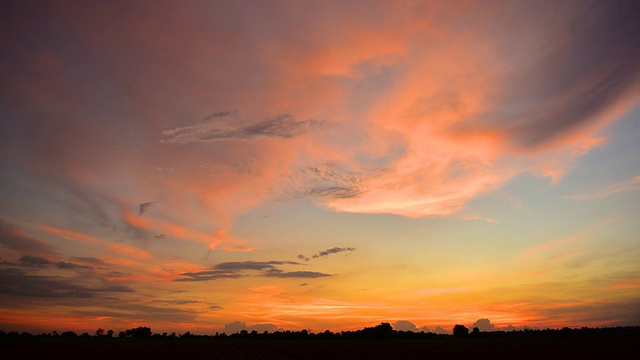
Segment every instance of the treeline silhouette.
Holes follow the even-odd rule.
[[[471,330],[461,325],[454,328],[455,334],[438,334],[427,332],[396,331],[387,322],[376,326],[353,331],[332,332],[328,330],[316,333],[307,330],[263,332],[245,330],[231,334],[197,335],[187,331],[181,334],[153,333],[149,327],[138,327],[116,333],[110,330],[99,329],[93,334],[68,331],[59,334],[55,332],[38,335],[14,332],[0,332],[0,346],[6,354],[16,354],[25,359],[105,360],[148,359],[158,360],[195,359],[237,360],[242,359],[323,359],[378,360],[401,359],[473,359],[512,360],[623,358],[637,351],[637,346],[640,342],[640,327],[559,329],[479,332],[476,328]]]
[[[16,331],[6,332],[0,330],[0,337],[35,337],[94,338],[145,339],[153,338],[166,339],[213,339],[218,340],[231,339],[254,340],[391,340],[409,340],[455,338],[501,339],[530,337],[549,338],[602,337],[615,336],[640,336],[640,327],[636,326],[625,327],[581,328],[543,329],[527,329],[515,331],[508,331],[498,330],[487,332],[482,332],[476,327],[470,333],[466,326],[458,324],[453,327],[453,334],[439,334],[428,332],[397,331],[388,323],[383,323],[376,326],[353,331],[333,332],[327,329],[323,332],[313,333],[307,330],[295,331],[288,331],[262,332],[243,330],[232,334],[220,333],[213,335],[196,335],[188,331],[181,334],[162,332],[164,333],[153,333],[150,327],[138,327],[122,331],[117,334],[112,330],[97,329],[93,335],[86,332],[79,334],[72,331],[44,333],[37,335],[26,332],[20,333]]]

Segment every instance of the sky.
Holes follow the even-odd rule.
[[[0,105],[0,330],[33,332],[119,330],[148,325],[152,331],[207,334],[240,329],[334,331],[353,330],[388,322],[399,328],[451,330],[455,324],[480,324],[485,329],[640,326],[640,30],[638,1],[351,1],[8,1],[1,6]]]

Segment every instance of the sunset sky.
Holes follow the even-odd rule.
[[[1,6],[0,107],[0,330],[29,332],[119,330],[148,325],[153,331],[208,334],[239,329],[337,331],[408,320],[419,330],[468,325],[484,318],[497,328],[544,328],[640,325],[640,1],[371,1],[8,1]]]

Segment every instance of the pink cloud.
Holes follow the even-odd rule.
[[[33,72],[10,79],[8,86],[19,96],[38,107],[26,112],[25,128],[37,135],[28,164],[79,181],[99,193],[118,199],[151,199],[165,205],[164,215],[182,226],[232,229],[234,219],[267,199],[306,196],[335,211],[397,214],[410,217],[445,216],[461,212],[469,200],[500,187],[516,175],[527,171],[559,182],[580,156],[604,142],[596,132],[633,106],[637,97],[637,63],[629,54],[620,33],[598,31],[612,19],[586,14],[580,26],[571,29],[574,41],[567,43],[556,37],[571,25],[543,15],[549,10],[506,5],[499,13],[480,4],[459,4],[453,7],[437,3],[401,7],[385,2],[366,2],[367,12],[359,11],[362,3],[335,7],[283,2],[272,6],[250,4],[195,4],[186,8],[164,3],[150,11],[140,4],[126,8],[91,4],[79,5],[75,12],[53,11],[51,21],[78,36],[89,61],[99,69],[108,70],[109,78],[87,81],[63,51],[34,53]],[[117,111],[86,105],[108,99]],[[42,112],[64,122],[36,122]],[[210,121],[215,113],[229,113],[223,123]],[[264,122],[275,118],[290,119],[266,126]],[[101,82],[117,90],[106,94]],[[572,11],[569,6],[556,10],[562,13]],[[598,35],[597,47],[588,40]],[[319,169],[323,174],[310,174],[309,169]],[[71,16],[85,11],[93,16]],[[141,229],[149,227],[141,220],[137,220]]]

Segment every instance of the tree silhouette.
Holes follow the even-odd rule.
[[[129,330],[131,334],[130,336],[134,338],[150,338],[152,334],[151,329],[148,327],[140,327]]]
[[[456,324],[453,329],[453,334],[455,337],[462,338],[468,336],[469,332],[467,327],[463,325],[459,324]]]

